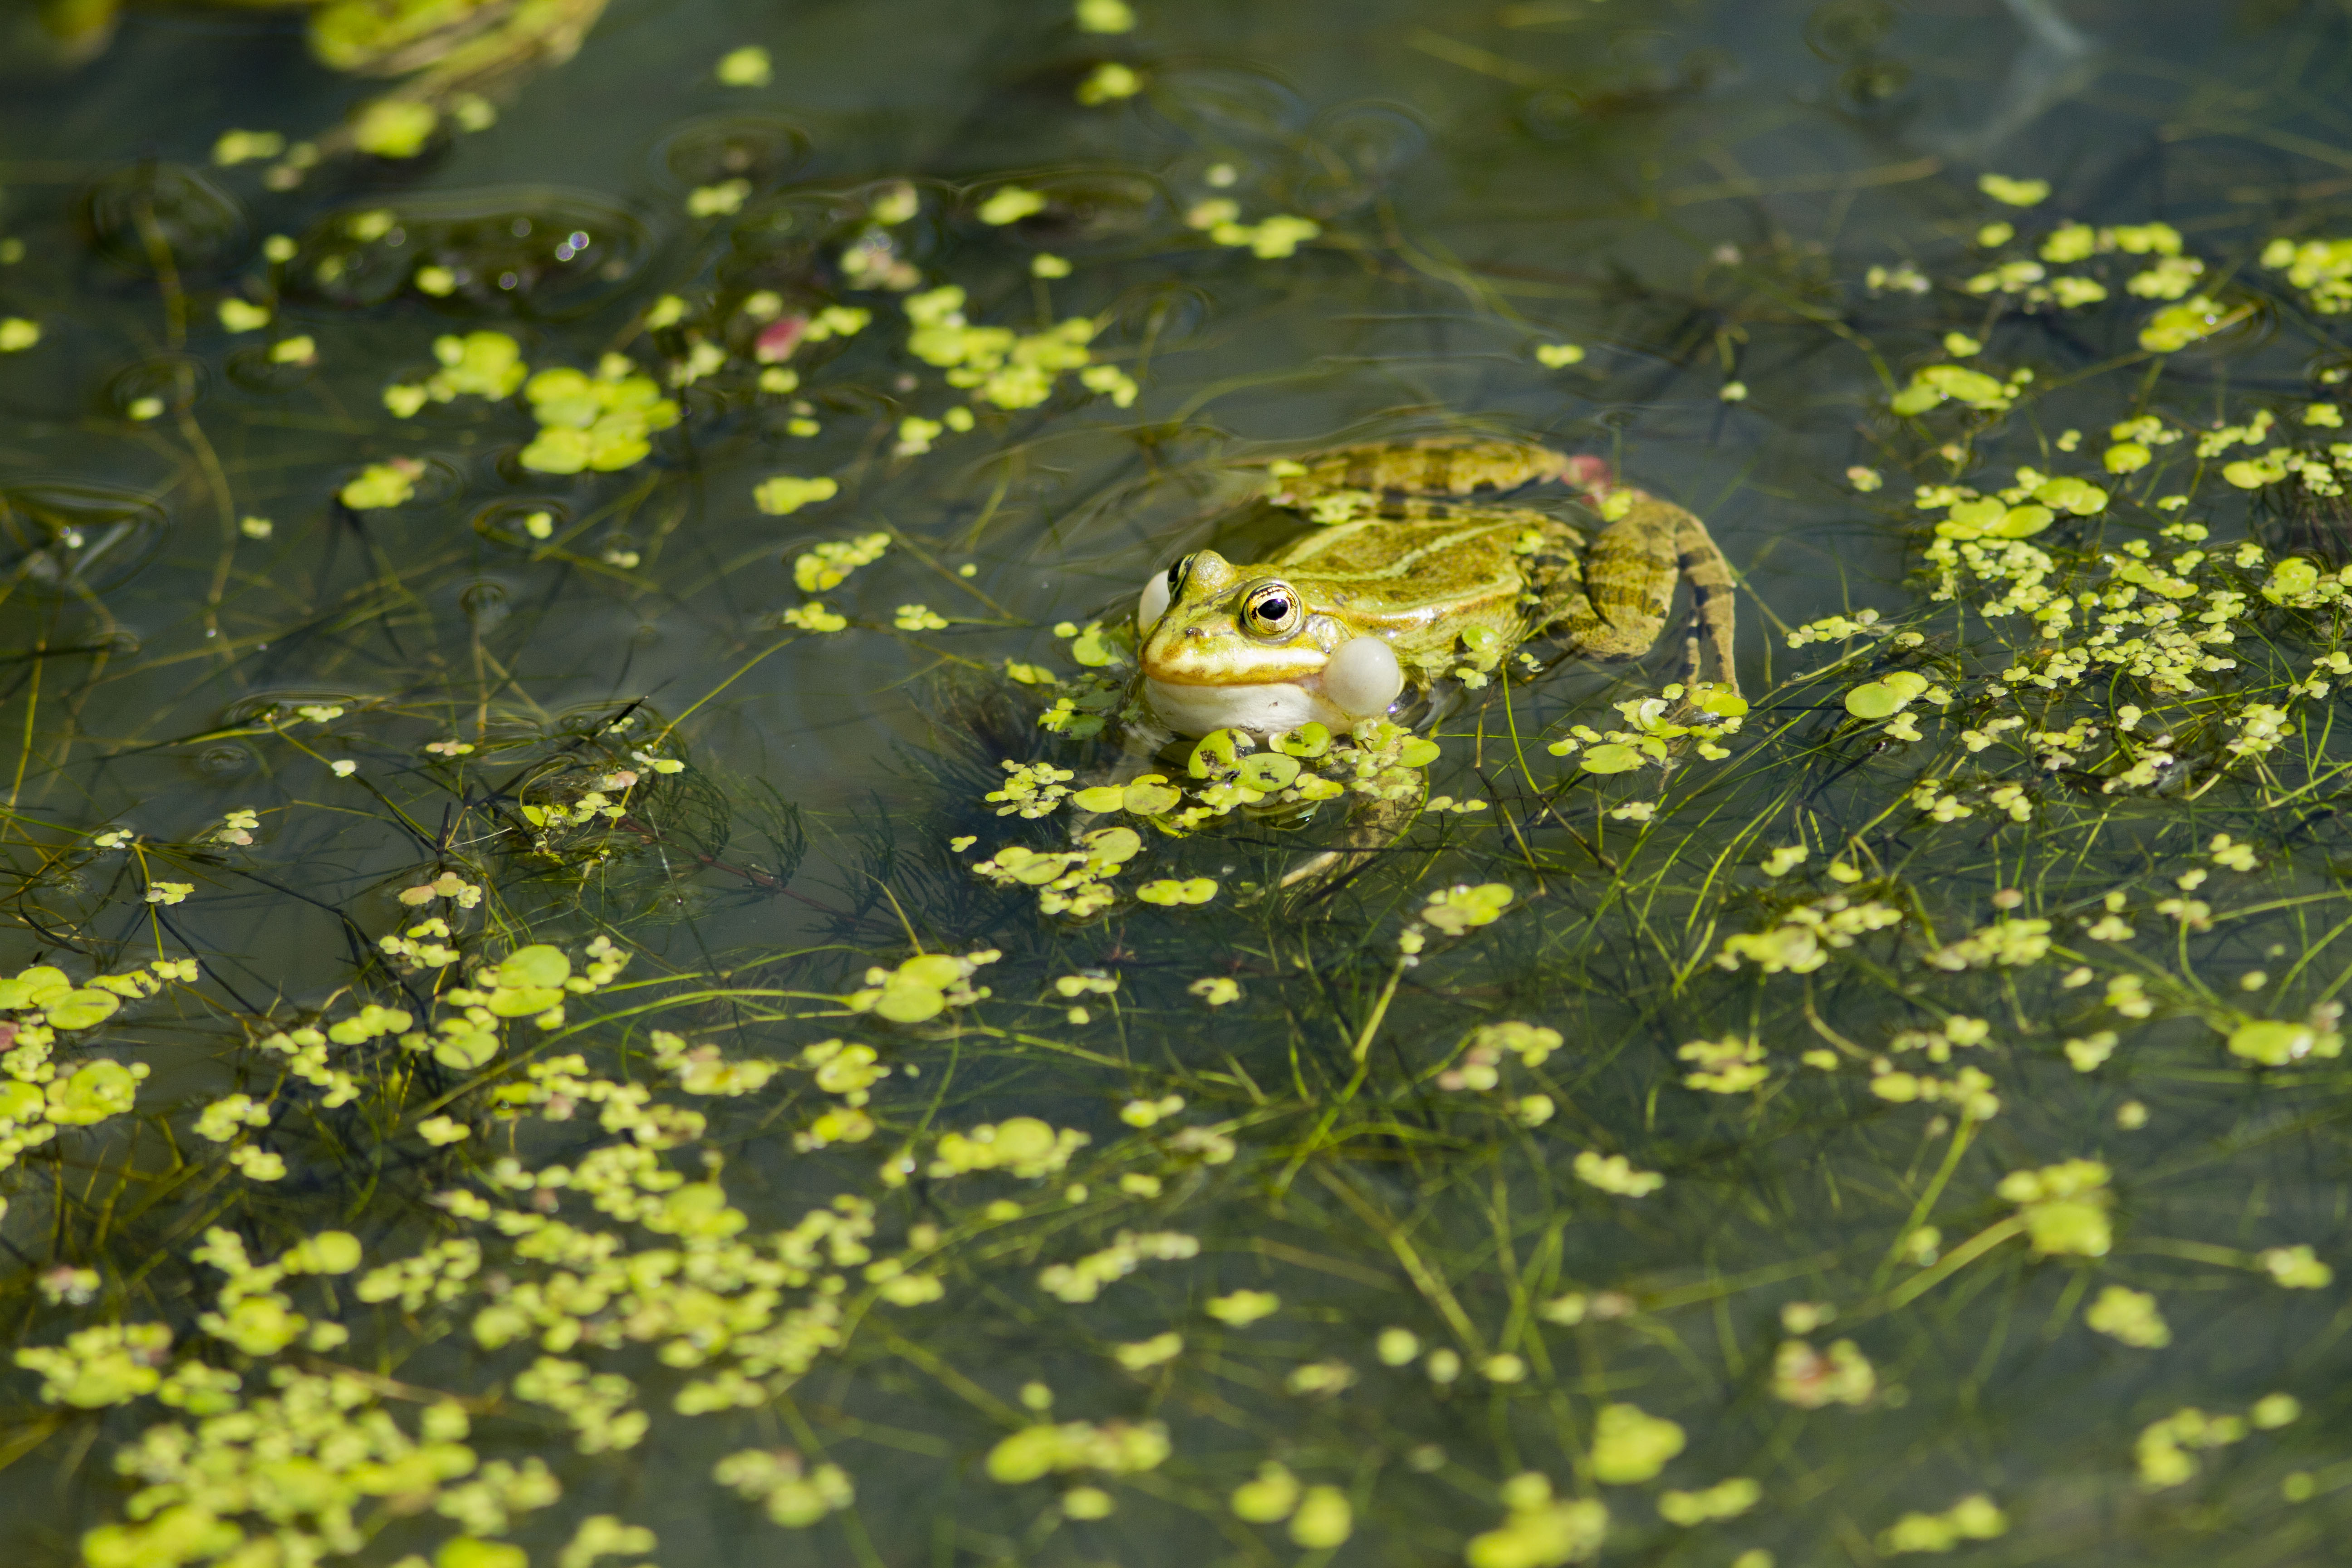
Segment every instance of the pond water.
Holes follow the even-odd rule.
[[[1952,1552],[1970,1563],[2302,1564],[2352,1523],[2346,1064],[2338,1020],[2352,901],[2336,706],[2352,667],[2344,408],[2352,283],[2352,10],[2328,0],[1356,0],[1352,3],[564,0],[423,8],[340,0],[320,11],[19,4],[0,13],[0,681],[10,906],[0,997],[0,1519],[26,1568],[1390,1563],[1802,1568]],[[1265,505],[1268,474],[1336,447],[1499,440],[1594,456],[1706,521],[1737,584],[1736,684],[1690,689],[1679,620],[1632,660],[1448,639],[1440,700],[1349,732],[1150,745],[1131,698],[1138,588],[1201,546],[1245,561],[1320,525]],[[1509,503],[1597,528],[1624,507],[1536,483]]]

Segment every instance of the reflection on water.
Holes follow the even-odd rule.
[[[2340,742],[2345,223],[2342,8],[2015,0],[974,7],[903,2],[763,14],[705,4],[490,9],[316,64],[299,18],[251,10],[22,7],[0,43],[0,654],[15,938],[0,994],[0,1289],[16,1315],[0,1475],[27,1563],[268,1565],[1277,1561],[1799,1564],[1958,1551],[1986,1561],[2314,1561],[2343,1516]],[[1229,752],[1119,761],[1134,593],[1189,548],[1273,549],[1296,523],[1232,521],[1239,465],[1431,437],[1506,437],[1600,456],[1706,518],[1738,575],[1745,717],[1735,734],[1669,733],[1680,654],[1493,680],[1439,725],[1426,809],[1360,873],[1285,893],[1282,874],[1349,829],[1305,794],[1421,795],[1423,748],[1402,733]]]

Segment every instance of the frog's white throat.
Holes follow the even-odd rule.
[[[1261,736],[1309,723],[1347,730],[1357,721],[1384,715],[1404,693],[1404,670],[1394,648],[1378,637],[1353,637],[1343,643],[1318,673],[1292,682],[1252,682],[1227,687],[1168,682],[1143,676],[1143,696],[1154,717],[1181,736],[1204,736],[1214,729],[1243,729]]]
[[[1355,722],[1318,690],[1305,684],[1286,682],[1224,686],[1164,683],[1147,677],[1142,683],[1146,700],[1156,719],[1178,734],[1199,737],[1219,729],[1235,729],[1261,734],[1298,729],[1309,722],[1319,722],[1339,732]]]
[[[1319,722],[1335,731],[1344,731],[1360,720],[1389,713],[1406,684],[1402,666],[1392,648],[1377,637],[1358,637],[1340,646],[1318,673],[1298,681],[1219,685],[1165,682],[1146,676],[1143,684],[1146,700],[1158,720],[1178,733],[1199,736],[1224,727],[1261,733],[1296,730],[1307,722]]]

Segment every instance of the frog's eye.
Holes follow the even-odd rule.
[[[1182,583],[1194,557],[1189,555],[1179,560],[1165,571],[1148,579],[1139,596],[1137,617],[1139,634],[1148,636],[1165,613]]]
[[[1240,617],[1244,629],[1254,636],[1265,638],[1282,638],[1297,631],[1305,617],[1296,592],[1286,584],[1273,581],[1252,589],[1244,598]]]

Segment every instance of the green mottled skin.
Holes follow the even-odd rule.
[[[1388,641],[1415,688],[1464,667],[1486,671],[1530,637],[1549,635],[1570,653],[1608,660],[1638,657],[1661,640],[1677,580],[1687,577],[1723,682],[1731,685],[1729,573],[1702,522],[1681,508],[1610,482],[1604,464],[1530,447],[1483,444],[1354,448],[1272,468],[1271,500],[1311,516],[1346,518],[1310,531],[1261,563],[1238,564],[1204,551],[1186,562],[1166,612],[1146,637],[1140,659],[1146,678],[1177,687],[1235,689],[1313,679],[1336,650],[1358,636]],[[1617,518],[1591,536],[1539,511],[1484,499],[1540,480],[1565,481]],[[1302,626],[1278,639],[1253,633],[1240,615],[1245,596],[1271,581],[1287,584],[1306,610]]]
[[[1532,591],[1553,574],[1537,556],[1570,557],[1580,542],[1567,525],[1527,512],[1474,508],[1439,520],[1363,518],[1318,530],[1260,563],[1236,565],[1205,550],[1192,558],[1181,592],[1148,644],[1144,668],[1157,679],[1219,685],[1295,679],[1319,670],[1330,653],[1353,637],[1376,634],[1390,643],[1406,667],[1434,677],[1454,665],[1465,634],[1483,627],[1512,645],[1528,634]],[[1308,610],[1307,624],[1288,639],[1269,643],[1242,630],[1237,602],[1243,587],[1270,578],[1290,584]]]

